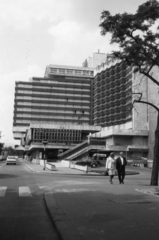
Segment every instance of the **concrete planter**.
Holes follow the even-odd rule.
[[[153,160],[147,160],[147,167],[151,169],[152,169],[153,164]]]

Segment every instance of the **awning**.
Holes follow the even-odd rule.
[[[17,146],[19,147],[15,148],[15,150],[24,151],[26,149],[22,146]]]

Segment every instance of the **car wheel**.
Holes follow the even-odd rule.
[[[97,166],[94,162],[91,166],[92,168],[96,168]]]

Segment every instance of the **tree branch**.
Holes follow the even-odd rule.
[[[155,79],[148,73],[145,72],[141,70],[141,67],[140,69],[140,73],[141,73],[150,79],[157,85],[159,86],[159,82]]]
[[[141,100],[134,100],[133,103],[141,103],[146,104],[152,107],[158,112],[159,112],[159,108],[155,105],[149,102]]]

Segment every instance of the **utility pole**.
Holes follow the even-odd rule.
[[[44,150],[44,165],[43,170],[45,170],[46,166],[46,161],[45,163],[46,159],[46,151],[45,153],[46,149],[46,144],[47,146],[48,142],[47,140],[43,140]]]

